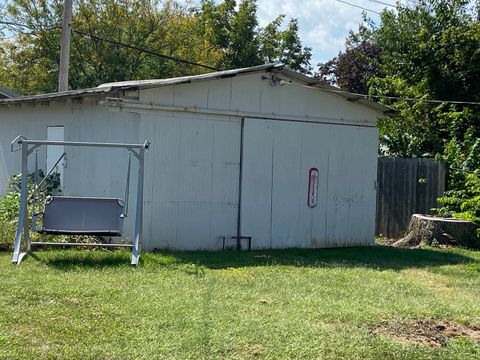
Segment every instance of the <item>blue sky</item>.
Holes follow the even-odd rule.
[[[312,59],[311,64],[315,69],[319,62],[326,62],[338,54],[344,47],[345,40],[350,30],[356,30],[362,21],[362,7],[373,11],[366,14],[376,23],[380,20],[378,14],[387,6],[383,4],[391,4],[390,9],[394,9],[397,0],[257,0],[257,14],[260,26],[265,26],[279,15],[284,14],[288,18],[298,18],[301,40],[304,45],[312,48]],[[200,0],[176,0],[181,3],[188,4],[198,4]],[[401,4],[412,4],[415,0],[398,0]],[[223,0],[216,0],[217,4]],[[236,0],[238,4],[242,0]]]
[[[312,59],[311,64],[315,69],[319,62],[326,62],[338,54],[344,47],[345,40],[349,31],[357,29],[362,20],[362,7],[373,11],[366,14],[376,23],[380,19],[376,12],[380,12],[389,4],[395,5],[398,0],[257,0],[258,9],[257,13],[260,26],[264,26],[283,13],[287,18],[297,18],[299,22],[300,34],[303,44],[312,48]],[[201,0],[176,0],[184,4],[198,4]],[[416,0],[400,0],[399,2],[405,4],[411,4]],[[0,0],[1,6],[10,0]],[[223,0],[216,0],[217,4]]]
[[[345,40],[350,30],[356,30],[362,21],[362,7],[373,11],[366,13],[377,24],[380,18],[376,12],[381,12],[385,7],[394,9],[384,4],[394,5],[398,2],[404,5],[414,4],[417,0],[257,0],[258,9],[257,13],[260,26],[264,26],[283,13],[287,18],[295,18],[299,19],[300,34],[303,44],[312,48],[312,66],[316,67],[317,63],[327,61],[337,55],[339,51],[344,49]],[[200,0],[176,0],[185,4],[198,4]],[[1,5],[9,0],[0,0]],[[223,0],[216,0],[217,4]]]
[[[329,60],[338,54],[344,47],[345,40],[350,30],[356,30],[362,21],[362,9],[354,7],[336,0],[257,0],[258,8],[258,16],[261,27],[265,25],[273,19],[279,14],[284,14],[289,18],[299,18],[300,33],[303,44],[312,48],[312,64],[315,68],[319,62],[324,62]],[[394,5],[396,0],[383,0],[379,1],[367,0],[344,0],[350,3],[356,5],[378,12],[380,12],[386,7],[378,2],[388,3]],[[375,22],[379,22],[379,16],[374,12],[367,12],[368,16]]]
[[[287,18],[297,18],[299,22],[300,34],[303,44],[312,48],[312,66],[316,67],[318,63],[327,61],[337,55],[339,51],[344,49],[345,40],[350,30],[356,30],[362,21],[362,7],[373,11],[366,13],[377,24],[380,18],[376,12],[380,12],[386,7],[392,9],[384,4],[396,5],[397,0],[257,0],[258,9],[257,13],[260,26],[264,26],[283,13]],[[195,4],[200,0],[176,0],[181,3],[188,4]],[[416,0],[398,0],[404,5],[414,4]],[[0,0],[0,4],[9,0]]]

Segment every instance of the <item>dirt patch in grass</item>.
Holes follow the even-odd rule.
[[[253,357],[264,357],[266,353],[266,349],[261,345],[257,344],[252,344],[254,345],[244,345],[236,349],[235,349],[234,353],[239,356],[242,357],[252,358]]]
[[[398,322],[394,321],[384,322],[376,326],[372,329],[372,333],[378,335],[390,336],[400,340],[418,343],[433,347],[442,347],[446,346],[449,339],[454,339],[462,337],[468,338],[480,344],[480,327],[474,326],[467,326],[449,321],[423,320],[408,322]]]

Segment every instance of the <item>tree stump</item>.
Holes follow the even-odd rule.
[[[417,214],[413,214],[404,237],[393,244],[392,246],[397,247],[413,248],[426,245],[430,246],[435,245],[456,246],[473,247],[475,243],[477,225],[471,222],[463,220],[451,218],[443,218]]]

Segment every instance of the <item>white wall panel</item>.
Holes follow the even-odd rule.
[[[378,130],[375,128],[356,128],[356,133],[353,153],[355,154],[354,169],[354,182],[356,185],[356,193],[362,195],[356,203],[354,207],[354,221],[358,224],[362,224],[360,233],[357,240],[362,245],[374,245],[375,227],[376,201],[376,190],[375,185],[377,178],[377,162],[378,152],[376,144],[378,137]]]
[[[293,122],[275,122],[271,125],[273,129],[273,160],[272,158],[273,169],[272,186],[271,190],[272,196],[271,219],[271,239],[272,247],[285,248],[298,246],[298,227],[300,219],[300,208],[306,205],[305,201],[306,188],[301,187],[302,168],[302,141],[301,130],[302,124]]]
[[[242,184],[241,213],[241,234],[247,236],[253,236],[252,247],[259,248],[272,248],[271,227],[272,185],[272,163],[274,147],[273,141],[272,124],[267,121],[259,121],[252,119],[245,119],[243,147]]]
[[[298,243],[303,247],[324,247],[326,243],[326,225],[328,190],[329,188],[328,178],[330,137],[330,125],[303,123],[301,131],[302,156],[301,177],[300,187],[302,190],[300,194],[300,213],[297,238]],[[319,172],[318,194],[317,205],[314,209],[307,206],[308,176],[310,168],[317,168]]]
[[[0,196],[5,192],[7,188],[7,184],[9,176],[9,173],[6,161],[2,144],[2,140],[0,140]]]
[[[328,180],[329,184],[327,204],[327,224],[326,247],[344,246],[351,241],[354,241],[352,231],[352,224],[350,214],[350,209],[354,194],[352,193],[353,179],[353,155],[354,127],[338,126],[331,126],[331,133],[332,139],[329,150],[329,165]]]
[[[331,129],[333,141],[330,148],[330,160],[327,223],[327,247],[330,247],[373,244],[374,238],[374,230],[375,190],[374,186],[376,178],[377,151],[375,142],[377,135],[376,128],[364,128],[337,126],[332,125]]]
[[[183,84],[173,87],[174,91],[173,105],[187,106],[194,107],[206,108],[208,105],[208,92],[206,87],[204,83],[199,82],[195,83]]]
[[[152,224],[153,218],[160,218],[164,219],[172,213],[170,212],[159,213],[159,211],[164,209],[157,209],[153,196],[156,192],[157,176],[157,167],[156,167],[159,151],[161,144],[155,136],[156,124],[153,118],[142,115],[140,120],[138,133],[139,139],[147,139],[150,141],[149,150],[144,159],[144,191],[143,214],[143,238],[142,249],[152,250],[154,247],[152,243],[154,231]],[[133,189],[136,189],[137,183],[136,181]]]
[[[258,73],[217,80],[140,90],[140,102],[176,106],[188,106],[228,111],[261,112],[267,116],[274,114],[287,120],[289,116],[304,117],[311,122],[246,119],[244,133],[244,156],[241,229],[243,235],[254,235],[253,245],[258,248],[301,246],[306,247],[322,247],[370,244],[373,239],[374,223],[377,131],[374,127],[378,112],[328,93],[292,83],[274,87],[262,77],[272,74]],[[65,140],[128,142],[142,142],[147,138],[151,140],[151,148],[146,157],[145,178],[144,224],[145,248],[214,249],[221,247],[219,236],[236,234],[237,224],[241,120],[235,117],[131,109],[135,113],[107,111],[92,101],[81,102],[58,101],[43,105],[27,105],[0,108],[0,180],[20,171],[20,152],[10,154],[9,143],[18,134],[43,139],[47,137],[47,126],[65,125]],[[110,149],[68,149],[64,180],[66,194],[123,197],[127,159],[127,153]],[[320,170],[318,206],[312,209],[306,207],[308,171],[312,166]],[[128,229],[132,228],[137,166],[133,160]],[[349,120],[364,122],[369,128],[327,124]],[[45,149],[39,149],[39,163],[45,164]]]
[[[214,81],[210,82],[207,86],[208,96],[208,109],[231,109],[232,91],[232,78],[227,78],[225,79],[221,79]]]
[[[238,204],[239,161],[240,137],[240,119],[200,119],[174,116],[170,113],[154,112],[145,112],[142,116],[145,124],[149,124],[148,131],[155,140],[151,148],[152,155],[147,161],[147,166],[153,169],[152,186],[148,186],[146,196],[149,200],[144,209],[151,214],[145,220],[145,226],[150,229],[145,240],[145,247],[149,249],[160,248],[183,249],[217,249],[221,247],[220,236],[236,234],[236,224]]]
[[[370,219],[375,205],[374,181],[376,174],[376,153],[372,152],[376,131],[372,129],[316,124],[253,119],[245,119],[242,186],[242,206],[241,223],[242,235],[252,235],[254,248],[323,247],[363,245],[373,242],[373,223]],[[318,205],[312,209],[307,206],[308,172],[313,166],[319,170]]]
[[[231,110],[235,111],[258,112],[260,111],[261,93],[260,88],[258,81],[260,78],[260,74],[256,75],[253,82],[252,75],[238,77],[232,78],[231,103]],[[255,86],[252,86],[255,82]]]
[[[221,110],[263,113],[269,115],[275,114],[286,119],[290,116],[301,117],[314,122],[343,121],[358,121],[370,126],[375,126],[376,120],[381,114],[375,110],[348,100],[340,96],[317,89],[307,87],[293,81],[273,86],[268,79],[272,73],[255,73],[229,78],[154,88],[140,90],[140,102],[173,106],[206,108],[213,110]]]
[[[15,174],[20,172],[20,152],[10,153],[10,142],[16,136],[21,134],[31,139],[47,139],[47,127],[64,125],[65,141],[138,142],[138,123],[139,115],[125,112],[110,112],[92,102],[73,103],[68,101],[59,101],[44,105],[24,105],[1,110],[0,143],[2,147],[8,176]],[[64,172],[64,183],[63,190],[65,195],[92,196],[124,197],[128,155],[126,150],[116,149],[104,149],[81,147],[65,147],[66,157]],[[46,157],[46,145],[38,149],[39,167],[45,171]],[[125,224],[126,237],[131,238],[133,231],[133,216],[129,216]],[[136,187],[136,161],[132,160],[132,189]],[[29,171],[34,171],[34,153],[29,158]],[[134,189],[130,193],[130,204],[134,204],[135,194]],[[130,209],[130,215],[134,214],[134,205]]]

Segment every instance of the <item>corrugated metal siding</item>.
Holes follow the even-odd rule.
[[[201,119],[158,112],[147,112],[142,115],[141,133],[155,140],[151,146],[149,155],[146,159],[145,216],[145,248],[150,249],[159,248],[182,249],[217,249],[221,247],[220,235],[236,235],[238,196],[240,134],[240,119],[217,118],[213,119]]]
[[[375,126],[376,120],[380,113],[370,108],[356,104],[342,97],[316,89],[310,88],[294,83],[287,83],[282,86],[271,86],[269,81],[261,78],[272,75],[259,73],[232,78],[206,81],[199,83],[176,85],[177,86],[146,89],[141,90],[139,100],[144,103],[150,103],[168,106],[195,107],[217,110],[239,111],[272,114],[279,116],[300,116],[315,122],[312,118],[322,117],[324,121],[333,120],[343,121],[348,120],[361,121],[370,126]]]
[[[274,148],[272,122],[268,121],[245,119],[244,130],[242,176],[241,222],[241,234],[247,236],[253,236],[253,242],[252,246],[255,248],[268,248],[272,247],[271,231],[272,215],[272,198],[273,168]]]
[[[330,134],[331,136],[329,152],[329,177],[327,224],[327,247],[374,244],[374,217],[376,196],[375,191],[377,149],[376,145],[377,136],[377,130],[368,128],[336,126],[332,125]]]
[[[378,113],[334,95],[292,84],[272,87],[261,73],[234,78],[222,79],[139,91],[139,101],[170,106],[187,106],[231,111],[235,110],[261,112],[267,115],[305,117],[306,122],[266,120],[246,119],[244,143],[245,166],[241,231],[245,235],[254,235],[254,247],[322,247],[366,244],[372,241],[375,203],[373,184],[376,172],[376,138],[375,119]],[[241,118],[234,117],[142,110],[111,112],[93,102],[73,103],[62,101],[48,106],[39,105],[2,109],[2,129],[0,137],[9,175],[18,172],[20,164],[19,153],[9,155],[9,142],[19,133],[31,138],[46,138],[46,125],[65,125],[66,140],[143,142],[148,137],[152,146],[146,157],[145,175],[144,248],[215,249],[221,247],[219,236],[237,234]],[[127,155],[107,150],[87,150],[81,154],[70,149],[65,172],[66,193],[123,197]],[[317,167],[320,171],[318,207],[310,210],[306,204],[309,167]],[[341,123],[345,119],[363,121],[367,128],[326,124],[332,119]],[[132,162],[132,190],[136,185],[136,161]],[[133,215],[135,190],[130,193],[130,208]],[[44,153],[40,152],[40,161],[44,161]],[[131,230],[132,215],[127,226]],[[323,123],[315,123],[321,117]]]
[[[5,157],[2,143],[0,141],[0,194],[2,194],[6,191],[7,187],[7,184],[9,176],[7,164]]]
[[[376,163],[376,130],[372,129],[304,123],[281,122],[269,120],[245,119],[242,191],[242,235],[252,235],[254,248],[317,247],[328,247],[372,244],[374,239],[374,226]],[[320,173],[318,206],[314,208],[307,207],[308,170],[313,167],[318,168]]]
[[[62,101],[48,106],[36,105],[17,106],[7,110],[3,109],[0,137],[5,159],[4,170],[9,176],[20,172],[20,152],[10,153],[10,141],[20,133],[30,139],[47,139],[47,127],[61,125],[65,126],[65,141],[138,142],[138,127],[140,116],[136,114],[124,112],[109,112],[94,102],[73,103]],[[118,149],[101,149],[81,147],[66,147],[66,166],[64,170],[64,195],[117,197],[123,199],[124,195],[128,157],[127,151]],[[130,199],[130,204],[134,204],[137,166],[136,161],[132,160],[132,169]],[[41,146],[38,151],[39,169],[46,170],[46,146]],[[133,231],[133,216],[129,216],[125,223],[126,236],[131,238]],[[29,171],[34,171],[35,157],[33,153],[29,158]],[[134,213],[132,205],[130,214]]]
[[[299,198],[300,209],[298,241],[305,247],[325,247],[326,243],[326,227],[329,181],[328,175],[330,136],[331,129],[329,125],[302,123],[302,139],[301,143],[302,165],[300,175],[300,200]],[[316,167],[319,171],[318,198],[317,207],[312,209],[307,207],[308,176],[309,168]]]

